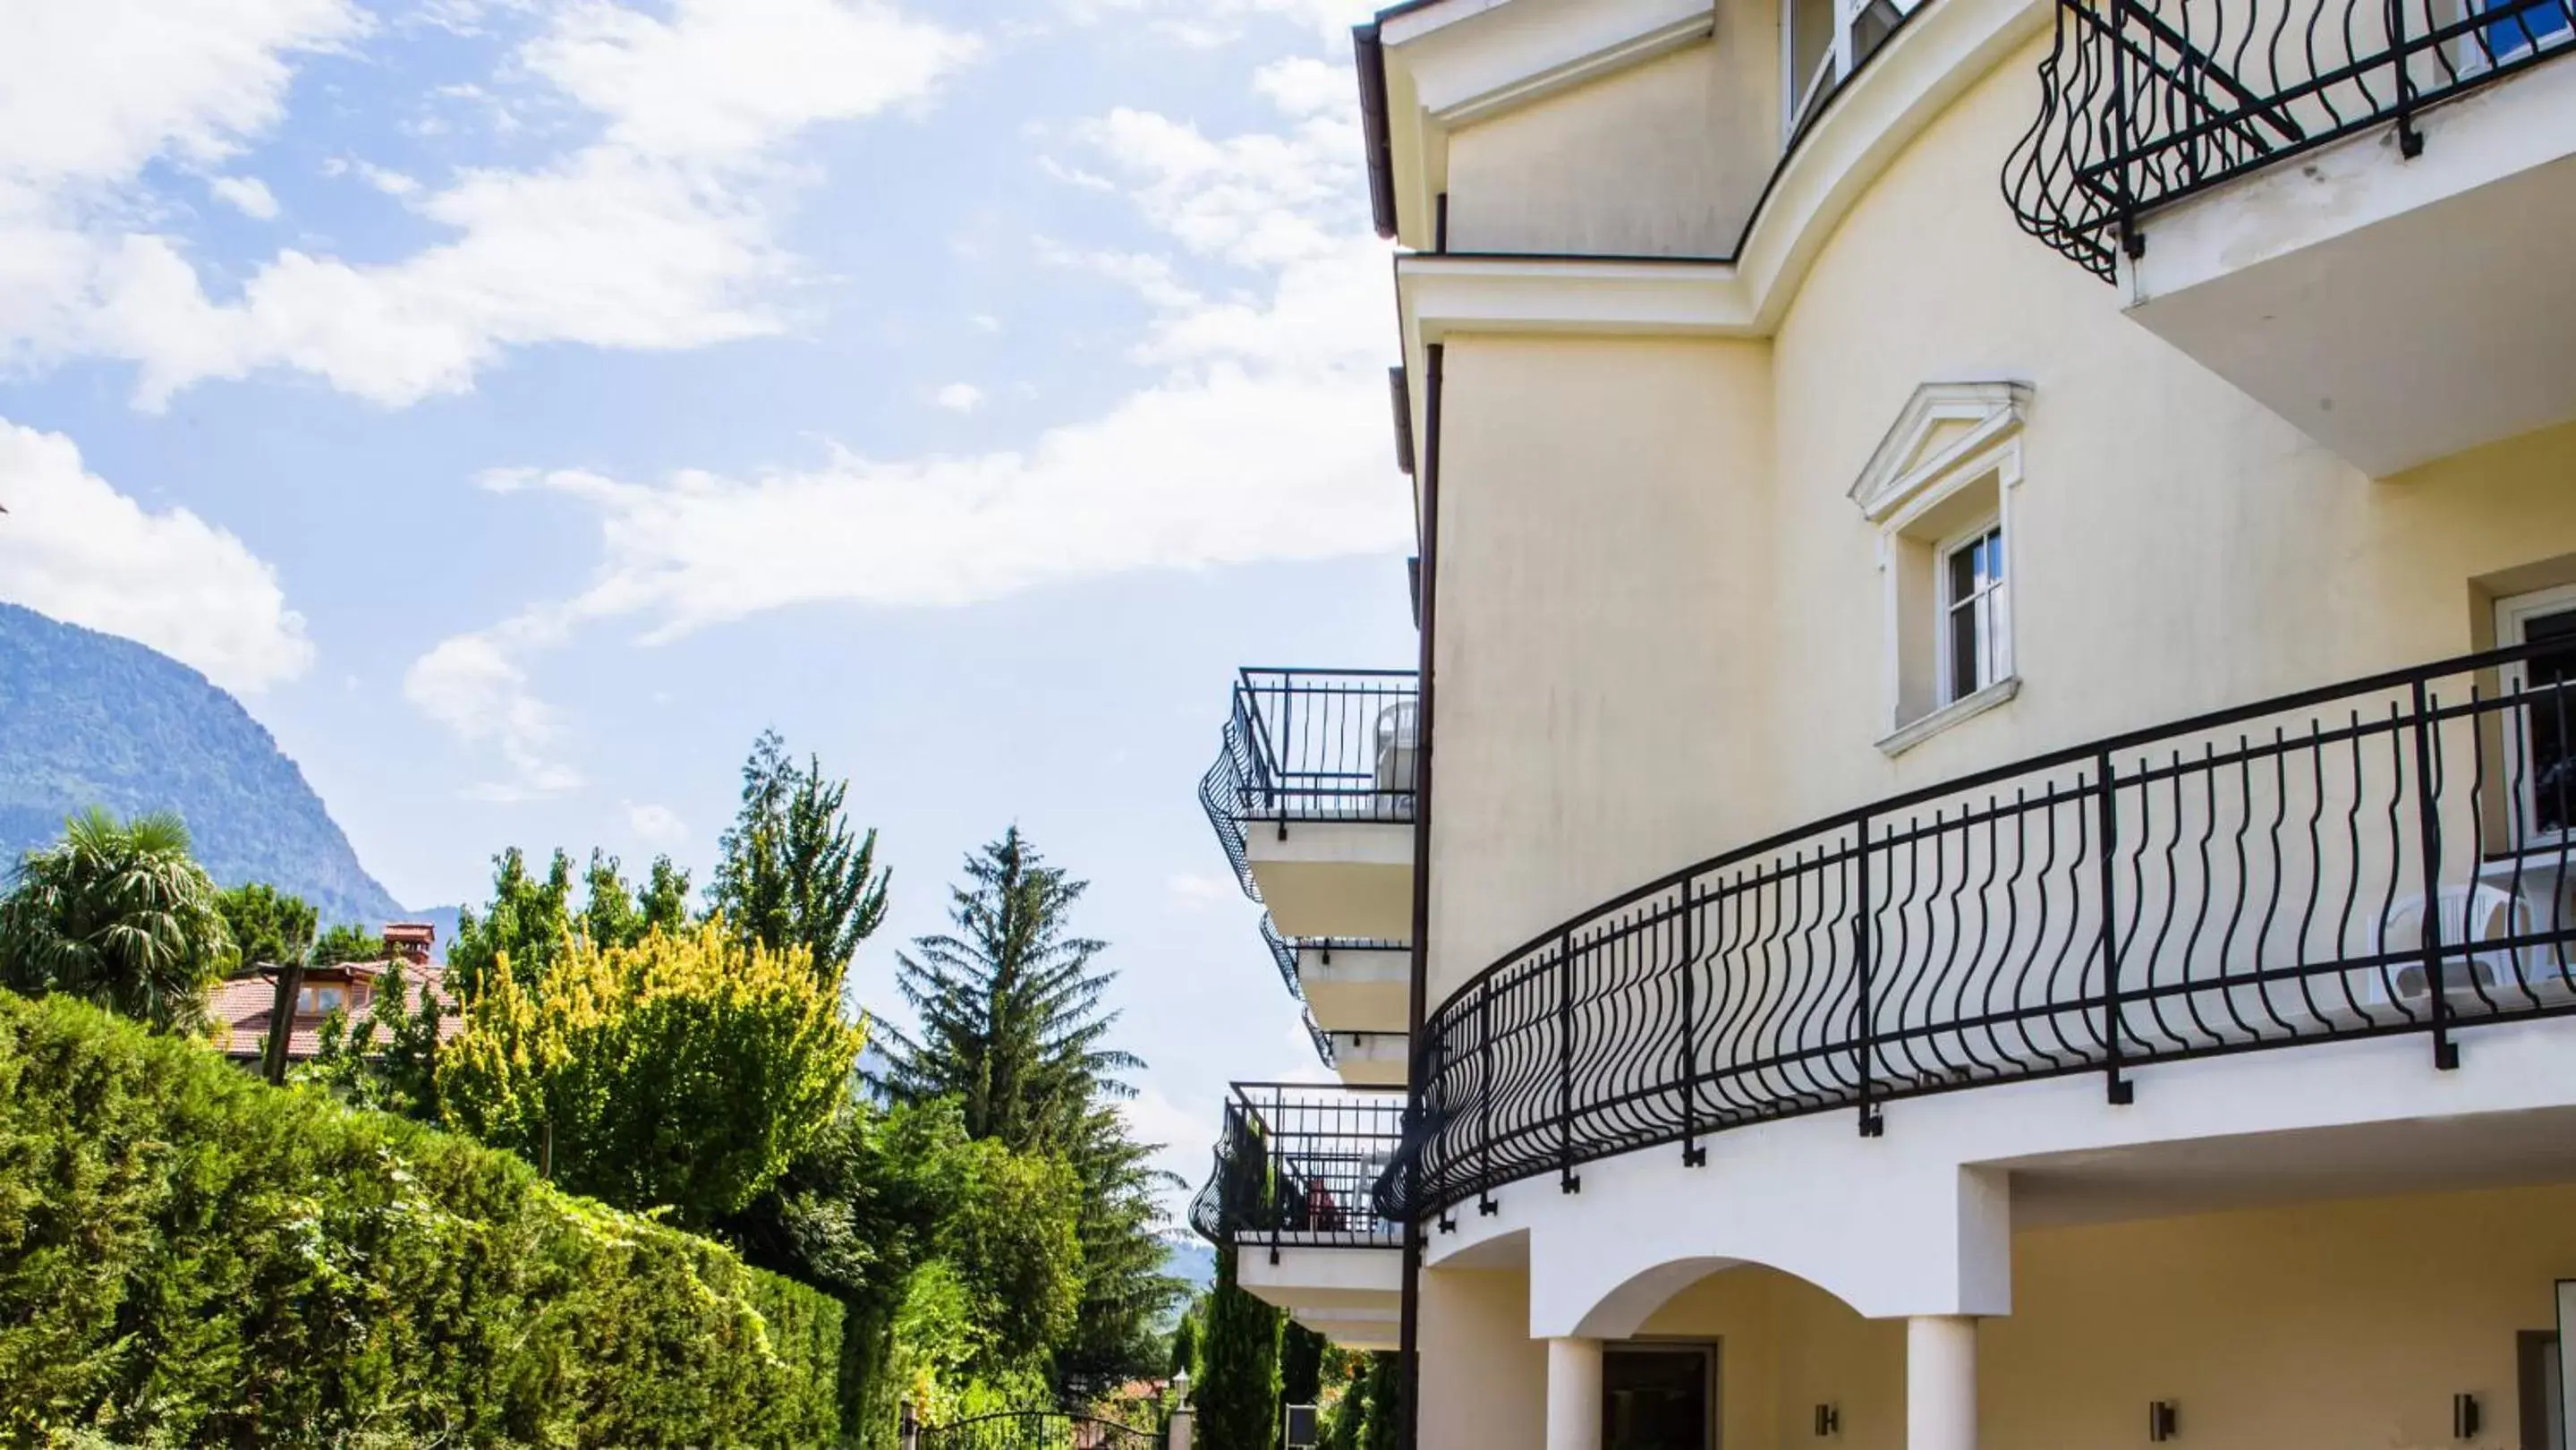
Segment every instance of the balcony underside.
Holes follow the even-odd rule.
[[[1297,972],[1300,988],[1319,1027],[1328,1033],[1402,1033],[1407,1025],[1411,963],[1409,950],[1400,946],[1360,947],[1301,944],[1297,950]]]
[[[1408,1039],[1403,1032],[1377,1033],[1330,1033],[1334,1048],[1336,1072],[1346,1086],[1399,1088],[1406,1085],[1409,1065]]]
[[[1242,824],[1248,869],[1279,931],[1287,937],[1408,939],[1411,927],[1413,826],[1405,822],[1290,821],[1247,821]]]
[[[2576,417],[2576,268],[2568,264],[2568,238],[2576,233],[2576,67],[2558,59],[2422,114],[2422,154],[2402,159],[2394,127],[2379,127],[2165,207],[2143,220],[2144,254],[2123,266],[2135,320],[2300,427],[2320,443],[2375,478]]]
[[[1396,1348],[1403,1254],[1392,1246],[1352,1247],[1314,1247],[1283,1243],[1274,1253],[1267,1245],[1246,1241],[1237,1250],[1237,1281],[1244,1290],[1293,1316],[1297,1321],[1348,1350],[1390,1350]]]

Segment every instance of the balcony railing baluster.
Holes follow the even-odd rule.
[[[1248,1241],[1266,1248],[1274,1261],[1283,1249],[1302,1247],[1399,1247],[1403,1226],[1378,1214],[1371,1193],[1403,1137],[1404,1095],[1301,1085],[1238,1083],[1226,1105],[1223,1134],[1215,1150],[1215,1172],[1191,1205],[1191,1224],[1200,1235],[1227,1249]]]
[[[1470,981],[1432,1015],[1415,1050],[1433,1106],[1374,1189],[1388,1220],[1418,1216],[1548,1171],[1573,1192],[1581,1164],[1667,1142],[1697,1153],[1710,1135],[1745,1124],[1852,1106],[1875,1134],[1885,1102],[1991,1083],[2100,1071],[2125,1102],[2140,1068],[2181,1059],[2406,1032],[2427,1032],[2447,1068],[2464,1029],[2576,1012],[2568,792],[2576,755],[2565,725],[2576,687],[2559,678],[2498,693],[2480,681],[2553,647],[2542,643],[2400,671],[2114,737],[1876,803],[1690,867],[1551,929]],[[2452,768],[2444,735],[2465,731],[2474,742],[2468,771]]]

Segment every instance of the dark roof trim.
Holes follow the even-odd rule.
[[[1372,218],[1376,232],[1383,239],[1395,239],[1398,229],[1384,56],[1376,22],[1354,26],[1353,41],[1360,96],[1365,162]]]

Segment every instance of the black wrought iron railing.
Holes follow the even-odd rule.
[[[2151,209],[2381,124],[2393,125],[2404,156],[2421,149],[2414,119],[2422,110],[2576,49],[2576,0],[2057,0],[2055,48],[2041,64],[2042,110],[2006,165],[2003,191],[2024,228],[2106,280],[2116,279],[2116,249],[2143,247],[2138,220]]]
[[[2576,1012],[2576,910],[2570,869],[2576,793],[2576,654],[2521,647],[2373,677],[2106,739],[1881,801],[1748,846],[1659,879],[1538,937],[1468,982],[1433,1014],[1414,1052],[1423,1124],[1376,1190],[1387,1217],[1420,1216],[1538,1174],[1577,1190],[1583,1163],[1667,1143],[1704,1162],[1703,1137],[1741,1125],[1844,1107],[1874,1134],[1887,1101],[1984,1085],[2098,1071],[2121,1102],[2138,1067],[2204,1056],[2407,1033],[2425,1034],[2438,1065],[2456,1066],[2461,1033],[2491,1024]]]
[[[1226,1106],[1224,1130],[1216,1148],[1214,1173],[1191,1205],[1193,1229],[1221,1247],[1266,1246],[1274,1254],[1283,1247],[1397,1247],[1402,1241],[1402,1226],[1379,1215],[1371,1193],[1400,1143],[1405,1104],[1403,1093],[1309,1085],[1237,1083]]]
[[[1247,895],[1261,899],[1248,865],[1246,831],[1266,825],[1284,837],[1295,822],[1407,822],[1413,818],[1417,685],[1413,671],[1326,671],[1247,668],[1239,672],[1218,759],[1201,780],[1200,799]]]

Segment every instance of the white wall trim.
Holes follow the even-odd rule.
[[[1962,94],[2047,22],[2049,0],[1930,0],[1929,7],[1899,30],[1833,99],[1783,163],[1736,259],[1646,263],[1558,257],[1400,255],[1395,268],[1408,354],[1453,332],[1652,334],[1757,337],[1774,333],[1814,257],[1850,209],[1907,144]],[[1424,145],[1445,147],[1445,137],[1425,135]]]
[[[1714,32],[1712,15],[1686,16],[1601,49],[1566,61],[1530,76],[1445,105],[1431,113],[1432,120],[1445,127],[1458,127],[1495,117],[1624,69],[1640,65],[1708,37]]]
[[[1899,755],[1925,740],[2010,701],[2019,693],[2021,678],[2014,673],[1904,725],[1876,742],[1877,749],[1891,757]]]

